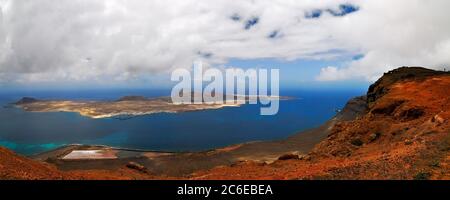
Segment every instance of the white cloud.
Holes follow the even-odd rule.
[[[334,24],[326,24],[328,30],[333,31],[334,37],[338,40],[353,44],[362,50],[360,51],[365,54],[364,58],[349,63],[341,69],[331,68],[324,68],[318,77],[318,80],[335,80],[361,78],[372,81],[378,78],[385,71],[401,66],[422,66],[439,69],[450,65],[450,25],[450,13],[447,11],[450,6],[450,1],[440,0],[429,1],[415,0],[398,0],[394,1],[383,0],[367,1],[361,2],[361,11],[345,19],[342,23]]]
[[[450,2],[445,0],[425,1],[417,0],[375,1],[339,0],[335,1],[321,0],[296,1],[292,0],[246,0],[240,1],[218,0],[94,0],[0,0],[0,82],[81,81],[120,81],[136,78],[137,75],[163,73],[179,67],[190,67],[194,60],[203,57],[210,64],[221,64],[232,58],[248,59],[273,58],[290,60],[303,58],[326,59],[359,53],[366,54],[363,59],[351,63],[345,68],[323,68],[319,80],[332,80],[352,78],[371,78],[393,66],[413,64],[433,65],[450,63],[448,59],[449,43],[448,8]],[[305,19],[305,13],[315,9],[336,9],[342,3],[349,3],[360,6],[361,10],[343,17],[334,17],[326,13],[315,19]],[[259,19],[258,23],[247,30],[244,29],[246,21],[255,17]],[[267,37],[276,30],[282,36],[271,39]],[[234,15],[238,16],[239,21],[231,20]]]
[[[345,72],[344,74],[343,70],[338,70],[338,68],[337,67],[329,66],[328,67],[322,68],[320,74],[322,75],[318,77],[318,80],[323,81],[332,81],[339,80],[346,77]]]

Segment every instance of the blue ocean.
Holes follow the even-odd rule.
[[[22,154],[31,155],[50,150],[66,144],[96,144],[127,148],[168,151],[196,151],[212,149],[238,143],[281,139],[304,130],[318,126],[328,120],[336,114],[336,110],[342,108],[349,99],[364,94],[363,90],[316,91],[310,90],[291,90],[281,91],[281,96],[297,97],[293,100],[281,101],[278,115],[264,116],[259,115],[261,105],[245,105],[241,107],[229,107],[217,110],[211,110],[181,113],[163,113],[136,117],[126,120],[121,120],[112,118],[100,119],[93,119],[81,116],[76,113],[58,112],[50,113],[38,113],[26,112],[8,105],[25,96],[45,99],[114,100],[127,95],[138,95],[150,97],[169,96],[170,91],[160,90],[105,90],[31,91],[0,91],[0,145]]]

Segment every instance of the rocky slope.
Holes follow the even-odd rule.
[[[0,147],[0,180],[87,180],[123,180],[146,179],[164,178],[162,177],[156,177],[146,172],[133,169],[125,166],[119,169],[113,170],[82,170],[62,171],[50,164],[45,162],[33,160],[16,154],[6,148]]]
[[[327,138],[321,142],[306,156],[298,158],[286,156],[281,160],[268,165],[252,162],[243,163],[234,166],[222,167],[196,173],[192,178],[197,179],[450,179],[450,94],[450,77],[448,73],[434,71],[421,68],[400,68],[386,74],[378,81],[369,88],[367,101],[368,107],[364,115],[353,120],[335,124]]]
[[[11,179],[63,179],[64,174],[59,171],[53,166],[26,158],[19,156],[7,149],[0,147],[0,180]]]

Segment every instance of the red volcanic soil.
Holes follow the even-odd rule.
[[[450,179],[450,77],[448,73],[432,71],[421,68],[401,68],[385,74],[382,78],[369,88],[367,99],[368,108],[364,115],[360,116],[354,120],[339,122],[333,127],[329,136],[315,146],[309,154],[303,156],[293,155],[280,155],[280,159],[270,164],[251,161],[235,163],[229,166],[221,166],[206,170],[198,171],[187,177],[178,177],[183,179],[333,179]],[[169,177],[153,176],[138,164],[116,170],[79,170],[59,171],[52,165],[19,156],[4,148],[0,148],[0,179],[165,179]],[[233,147],[228,150],[233,151]]]
[[[63,179],[64,174],[60,172],[54,167],[48,164],[43,163],[19,156],[7,149],[0,147],[0,179],[4,180],[5,179]]]
[[[370,99],[368,111],[365,115],[355,120],[336,124],[331,133],[325,140],[318,144],[308,156],[299,159],[285,160],[279,160],[271,164],[263,164],[251,162],[245,162],[233,166],[219,167],[209,170],[195,173],[191,178],[196,179],[450,179],[450,94],[450,76],[444,74],[411,78],[403,81],[399,80],[388,83],[381,81],[374,88],[382,88],[383,92],[378,92],[374,98]]]
[[[147,173],[143,173],[135,170],[129,169],[125,167],[118,170],[90,170],[70,171],[66,172],[58,170],[55,166],[47,163],[33,160],[18,155],[7,149],[0,147],[0,180],[81,180],[85,179],[94,180],[122,180],[145,179],[155,179],[155,177]]]

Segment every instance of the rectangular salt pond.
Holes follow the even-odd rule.
[[[114,153],[102,150],[75,150],[70,153],[66,155],[61,159],[66,160],[73,160],[92,159],[116,159],[117,157]]]

